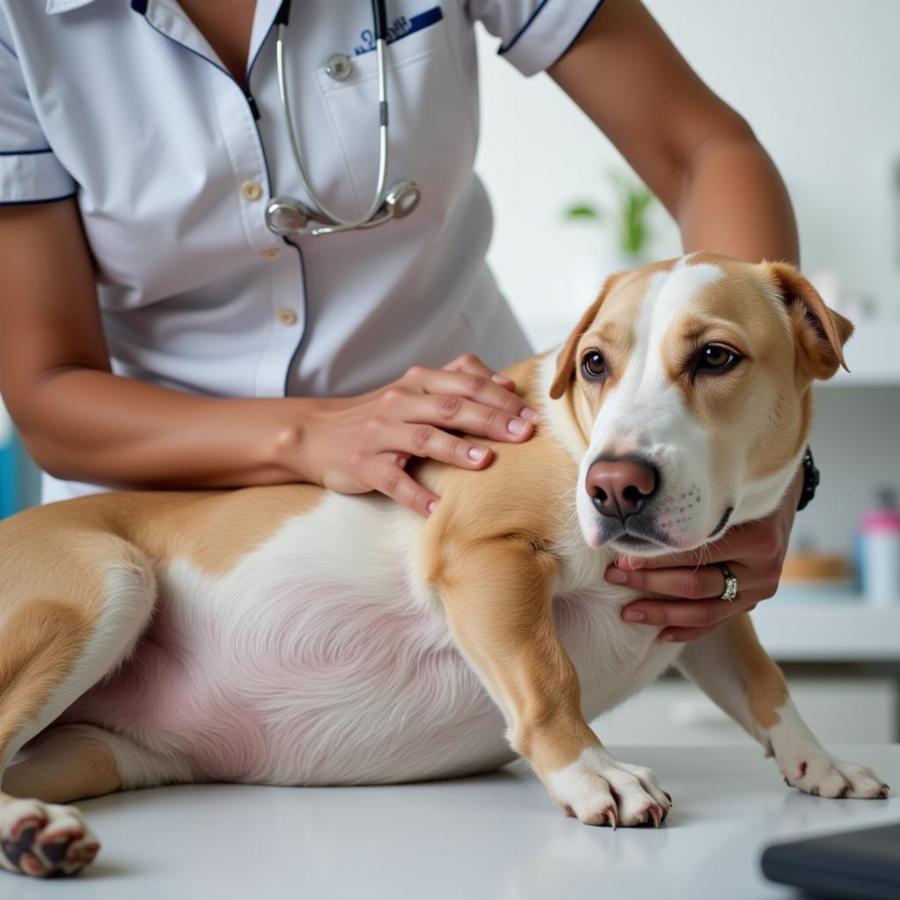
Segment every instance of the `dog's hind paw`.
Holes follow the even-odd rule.
[[[826,755],[814,755],[808,754],[809,758],[792,761],[782,768],[786,783],[808,794],[830,799],[886,799],[890,788],[867,767],[845,763]]]
[[[84,821],[77,807],[51,804],[32,799],[12,799],[0,808],[0,866],[11,872],[39,877],[74,874],[93,861],[99,850],[99,843]]]

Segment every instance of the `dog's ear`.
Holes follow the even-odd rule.
[[[557,357],[557,366],[554,379],[551,385],[549,393],[550,398],[556,400],[562,397],[575,375],[575,362],[574,357],[578,342],[591,324],[618,275],[608,276],[597,298],[586,311],[580,319],[561,350]]]
[[[774,281],[790,315],[800,357],[807,371],[813,378],[826,379],[832,377],[840,366],[849,371],[843,355],[843,345],[853,333],[854,327],[850,321],[838,313],[828,308],[812,284],[791,265],[780,262],[765,264],[769,274]]]

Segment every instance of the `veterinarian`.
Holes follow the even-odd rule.
[[[4,288],[0,301],[0,389],[28,450],[45,472],[45,502],[113,486],[199,488],[309,481],[350,493],[378,490],[426,516],[438,501],[403,469],[412,455],[475,469],[490,465],[490,451],[453,431],[497,440],[528,441],[536,418],[496,371],[531,350],[485,263],[492,225],[489,200],[473,168],[479,130],[474,26],[478,20],[499,40],[501,56],[527,76],[546,70],[622,152],[679,223],[686,250],[707,249],[746,259],[798,259],[797,233],[787,192],[772,162],[745,122],[699,80],[637,0],[391,0],[380,23],[377,3],[261,0],[0,0],[0,255]],[[774,593],[804,477],[801,471],[777,514],[735,529],[715,545],[631,571],[626,559],[606,574],[649,595],[624,610],[625,620],[667,625],[661,639],[690,640]],[[721,562],[740,585],[737,601],[724,600]],[[278,42],[288,99],[279,93]],[[522,189],[541,190],[540,171]]]

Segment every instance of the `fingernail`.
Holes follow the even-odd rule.
[[[476,462],[480,462],[487,456],[487,451],[485,448],[475,447],[470,447],[467,452],[468,458]]]
[[[664,633],[659,636],[658,640],[662,642],[670,642],[675,639],[675,635],[670,633]]]
[[[537,421],[538,417],[538,413],[534,410],[529,407],[524,407],[519,411],[518,415],[525,420],[533,422]]]
[[[428,503],[426,508],[429,515],[435,511],[437,507],[437,501],[433,500]]]
[[[519,436],[523,434],[527,427],[527,423],[519,419],[514,419],[509,420],[507,427],[508,432],[514,435]]]
[[[617,561],[617,565],[626,570],[630,571],[634,571],[641,568],[642,562],[640,558],[633,557],[625,555],[627,556],[621,556]]]
[[[645,613],[639,610],[628,610],[623,613],[624,622],[637,622],[644,621],[646,617]]]
[[[615,567],[609,567],[606,572],[605,577],[607,581],[613,584],[626,584],[628,579],[627,573]]]
[[[496,383],[506,386],[512,384],[513,384],[512,379],[509,378],[500,374],[492,374],[492,380]]]

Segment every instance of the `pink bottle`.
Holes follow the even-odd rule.
[[[889,489],[878,490],[878,505],[864,515],[860,527],[860,559],[862,590],[867,603],[878,606],[891,606],[900,603],[900,516],[894,492]]]

